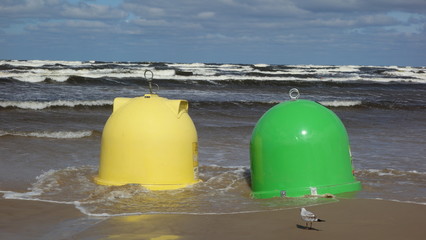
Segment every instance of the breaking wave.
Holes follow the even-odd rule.
[[[16,108],[21,109],[40,110],[49,108],[60,107],[97,107],[112,106],[112,100],[105,100],[83,101],[77,101],[57,100],[55,101],[0,101],[0,108]]]
[[[37,131],[30,132],[8,131],[4,131],[0,130],[0,137],[4,136],[8,136],[29,137],[43,138],[64,139],[75,139],[88,137],[92,136],[96,132],[87,130],[87,131],[81,130],[83,131],[41,131],[37,132]]]
[[[409,176],[414,177],[424,177],[426,181],[426,172],[423,172],[415,170],[404,171],[400,170],[392,169],[388,168],[390,169],[371,169],[357,170],[356,173],[359,176],[383,177],[383,176],[396,177],[405,177]]]
[[[0,65],[0,78],[9,78],[21,81],[34,83],[48,81],[64,82],[77,80],[107,78],[113,79],[136,78],[143,78],[145,70],[155,71],[155,79],[166,80],[226,81],[296,81],[314,81],[322,82],[327,81],[338,82],[355,81],[390,82],[407,82],[426,83],[425,67],[414,67],[388,66],[384,67],[374,66],[364,66],[346,65],[342,66],[314,65],[279,65],[257,64],[253,65],[247,64],[216,64],[194,63],[190,64],[157,62],[114,62],[42,61],[38,60],[26,61],[15,61],[1,60]]]
[[[113,101],[111,100],[100,100],[86,101],[72,100],[68,101],[62,100],[56,100],[54,101],[0,101],[0,109],[16,109],[39,110],[58,108],[93,108],[112,107]],[[426,105],[413,103],[409,106],[402,102],[400,103],[395,101],[391,102],[387,101],[382,101],[372,102],[357,100],[333,100],[327,101],[326,100],[317,102],[324,106],[332,108],[366,108],[389,109],[422,109],[426,108]],[[264,106],[271,107],[282,102],[281,100],[271,101],[251,101],[247,100],[227,101],[205,101],[195,100],[190,102],[191,106],[197,108],[218,106],[216,107],[241,107]]]

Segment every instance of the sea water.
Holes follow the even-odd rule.
[[[333,201],[333,199],[318,198],[272,199],[257,200],[250,197],[250,165],[249,148],[251,133],[257,121],[268,109],[281,102],[289,100],[288,91],[292,88],[297,88],[301,94],[300,98],[319,102],[334,111],[341,119],[348,131],[356,176],[362,183],[364,189],[356,194],[357,198],[377,198],[426,204],[426,67],[392,66],[344,66],[241,64],[134,62],[25,61],[3,60],[0,64],[0,191],[2,198],[52,202],[73,205],[83,213],[92,216],[113,216],[158,213],[212,214],[274,210]],[[139,97],[149,92],[144,74],[147,69],[154,73],[154,90],[162,97],[173,99],[184,99],[189,101],[189,113],[197,129],[199,140],[199,178],[203,181],[187,188],[171,191],[150,191],[138,185],[114,186],[99,186],[94,183],[93,177],[97,175],[102,128],[112,111],[112,102],[115,97]]]

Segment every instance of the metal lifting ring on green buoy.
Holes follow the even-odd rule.
[[[298,89],[296,88],[292,88],[291,90],[290,88],[289,95],[290,99],[293,100],[297,100],[299,98],[300,94]]]

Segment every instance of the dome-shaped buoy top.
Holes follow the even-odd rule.
[[[318,103],[311,101],[298,99],[298,92],[290,95],[292,100],[281,103],[273,107],[264,114],[254,128],[250,144],[252,195],[256,198],[266,198],[284,196],[293,197],[306,195],[329,194],[334,194],[359,190],[362,185],[354,178],[348,137],[345,127],[339,118],[332,111]]]
[[[95,180],[98,184],[109,185],[140,184],[152,190],[163,190],[180,188],[198,182],[196,172],[198,165],[198,140],[195,127],[188,113],[188,102],[184,100],[170,100],[154,94],[147,94],[142,97],[130,98],[115,98],[113,108],[113,112],[105,125],[102,136],[99,173]]]

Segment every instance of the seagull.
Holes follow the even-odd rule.
[[[312,229],[312,223],[317,221],[319,222],[323,222],[326,220],[322,220],[318,218],[317,218],[315,214],[309,211],[304,208],[301,208],[301,218],[306,222],[306,226],[308,229],[308,223],[310,223],[310,225],[309,229]]]

